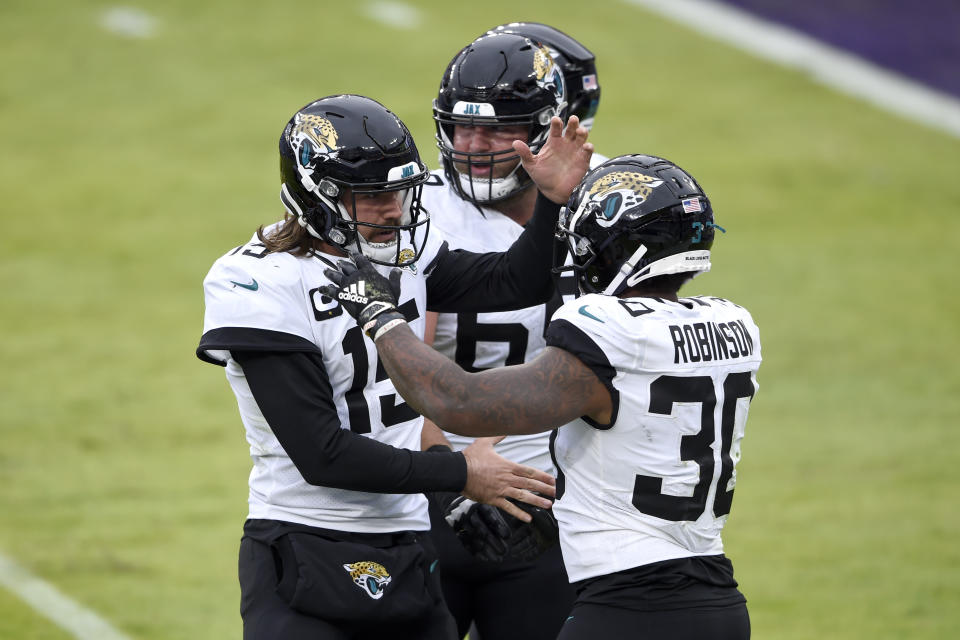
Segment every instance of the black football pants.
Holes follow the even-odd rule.
[[[241,590],[241,615],[243,619],[243,640],[384,640],[455,640],[455,628],[449,613],[440,606],[426,618],[412,623],[391,623],[387,630],[381,625],[372,626],[355,623],[332,623],[296,611],[277,593],[278,571],[271,547],[244,535],[240,545],[239,560],[239,579]]]
[[[750,623],[746,604],[740,603],[732,606],[691,608],[662,611],[639,611],[598,604],[575,604],[557,640],[596,640],[610,638],[621,640],[750,640]]]
[[[481,640],[554,640],[570,611],[575,595],[564,568],[559,545],[553,547],[532,561],[507,560],[499,564],[480,561],[467,552],[452,530],[435,511],[431,510],[432,529],[430,533],[439,559],[439,569],[444,598],[457,623],[458,634],[461,639],[474,623]]]

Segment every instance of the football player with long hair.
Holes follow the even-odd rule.
[[[312,102],[295,113],[280,134],[280,197],[287,215],[217,260],[204,280],[205,319],[197,356],[223,367],[237,401],[254,465],[249,478],[249,512],[240,546],[239,575],[245,640],[287,639],[370,640],[382,638],[444,640],[455,637],[455,624],[443,603],[432,547],[425,533],[430,523],[423,491],[446,490],[531,518],[507,498],[548,508],[553,490],[553,478],[542,471],[501,458],[485,440],[461,452],[421,451],[421,442],[441,441],[400,397],[379,362],[370,338],[389,327],[357,322],[338,300],[325,296],[326,273],[338,259],[352,253],[385,272],[393,268],[390,284],[406,323],[422,336],[426,310],[474,312],[515,308],[553,295],[549,269],[554,229],[561,205],[586,171],[592,149],[574,117],[566,125],[554,117],[543,146],[535,156],[523,142],[516,143],[526,170],[538,184],[536,211],[527,229],[506,252],[473,253],[450,248],[431,224],[420,195],[429,174],[405,125],[380,103],[360,95],[334,95]],[[348,297],[355,304],[378,298],[374,286],[352,290]]]
[[[550,450],[557,472],[555,507],[565,568],[578,595],[558,639],[641,638],[678,640],[746,640],[750,635],[749,615],[720,536],[730,514],[748,411],[757,389],[756,374],[761,361],[760,334],[748,310],[728,300],[709,296],[679,297],[679,289],[688,279],[711,268],[711,249],[717,228],[711,203],[694,177],[674,164],[659,157],[634,155],[614,158],[589,172],[567,203],[558,230],[573,259],[568,266],[558,260],[554,268],[575,273],[581,296],[564,304],[553,316],[546,333],[547,348],[528,363],[469,373],[423,343],[405,326],[383,277],[362,260],[340,262],[329,296],[363,285],[384,293],[368,304],[344,302],[347,311],[391,328],[374,339],[381,359],[404,400],[443,427],[471,437],[551,432]]]

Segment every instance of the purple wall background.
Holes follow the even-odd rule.
[[[821,3],[810,0],[721,0],[727,4],[742,8],[760,17],[795,28],[835,47],[847,50],[888,69],[908,76],[931,87],[960,97],[960,0],[833,0]]]

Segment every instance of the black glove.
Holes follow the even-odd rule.
[[[362,254],[351,250],[349,253],[351,261],[341,259],[337,263],[337,270],[328,269],[323,272],[334,284],[320,288],[322,293],[330,298],[338,300],[343,307],[358,323],[371,339],[375,339],[380,331],[385,325],[394,321],[403,321],[404,317],[397,309],[400,287],[401,273],[399,269],[392,270],[388,279],[377,272],[368,258]]]
[[[558,524],[551,510],[544,509],[522,502],[508,498],[516,506],[531,515],[532,519],[531,523],[525,523],[514,517],[504,513],[503,516],[512,531],[508,540],[509,548],[509,555],[514,558],[526,561],[532,560],[548,549],[557,544],[559,540],[559,529]]]
[[[512,532],[505,521],[504,513],[495,506],[475,502],[459,494],[449,494],[438,493],[430,496],[442,514],[446,523],[453,529],[461,543],[472,555],[483,561],[490,562],[500,562],[507,556],[509,549],[507,541]]]

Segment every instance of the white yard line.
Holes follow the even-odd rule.
[[[381,23],[391,27],[408,30],[418,27],[421,22],[420,11],[415,7],[406,3],[387,0],[378,0],[367,4],[366,13],[369,17]]]
[[[143,10],[131,7],[119,6],[114,6],[103,11],[100,16],[100,26],[113,34],[129,38],[144,39],[153,37],[157,33],[158,22],[155,17]]]
[[[53,586],[34,575],[4,554],[0,553],[0,585],[19,597],[36,611],[79,640],[130,640],[124,635],[92,611],[82,606],[62,593]]]
[[[638,6],[764,59],[809,73],[815,80],[840,92],[860,99],[889,112],[960,138],[960,100],[948,94],[932,89],[898,74],[887,71],[854,55],[828,45],[795,30],[759,18],[742,10],[708,0],[623,0],[628,4]]]

